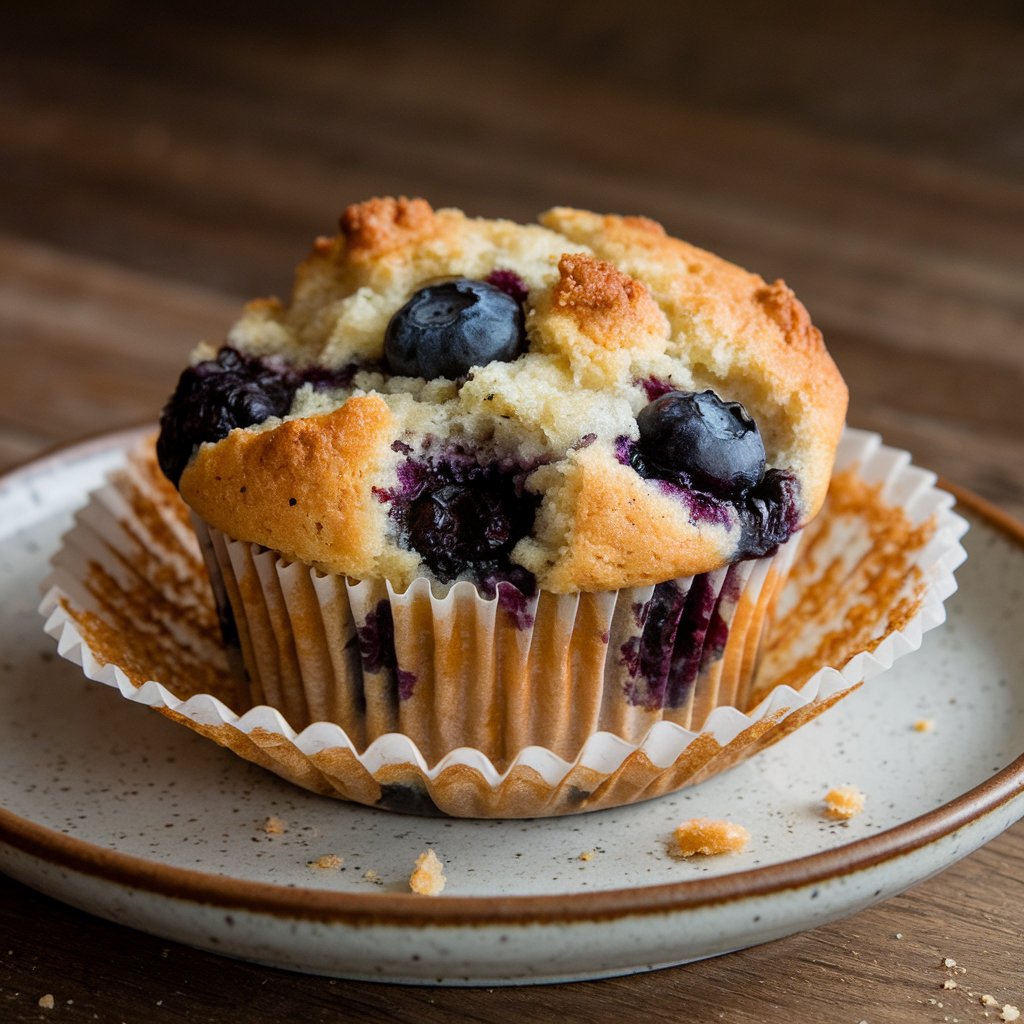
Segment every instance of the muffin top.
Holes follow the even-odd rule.
[[[467,217],[456,209],[433,210],[423,199],[379,198],[346,209],[337,236],[320,238],[299,268],[290,304],[271,299],[251,301],[221,346],[200,345],[163,413],[158,449],[161,465],[198,516],[233,538],[258,544],[327,572],[387,579],[400,590],[419,575],[445,583],[467,578],[486,590],[503,581],[560,592],[612,590],[710,571],[740,559],[768,554],[816,514],[824,498],[846,410],[847,390],[806,310],[781,279],[772,283],[671,236],[652,220],[554,208],[533,225]]]

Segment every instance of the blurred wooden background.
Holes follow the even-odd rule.
[[[592,3],[285,5],[153,5],[105,2],[6,7],[0,50],[0,469],[58,442],[154,418],[196,340],[221,336],[244,297],[287,292],[292,266],[348,202],[376,194],[415,194],[474,213],[528,219],[554,203],[653,216],[674,233],[796,288],[822,330],[852,389],[851,421],[913,451],[916,460],[1024,518],[1024,8],[1019,2],[714,4]],[[628,1018],[640,1004],[653,1020],[677,1020],[706,1006],[710,1020],[983,1020],[981,1007],[940,1010],[923,995],[941,958],[964,946],[985,962],[990,984],[1023,1003],[1024,833],[1019,826],[985,850],[910,894],[836,925],[728,958],[643,978],[511,993],[386,990],[265,971],[174,947],[94,921],[0,879],[0,1019],[36,1020],[35,996],[59,985],[75,1005],[59,1007],[64,1020],[336,1020],[357,1008],[365,1020]],[[188,993],[154,1016],[168,985]],[[264,1009],[245,1001],[258,984]]]

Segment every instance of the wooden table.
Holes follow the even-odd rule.
[[[234,19],[213,13],[147,21],[135,4],[82,5],[61,20],[7,13],[0,49],[0,355],[0,469],[65,440],[153,419],[197,338],[219,338],[245,296],[287,291],[290,268],[347,202],[374,194],[418,194],[480,214],[527,219],[556,202],[654,216],[674,232],[794,286],[811,310],[852,388],[851,421],[915,452],[916,461],[1024,516],[1024,26],[1013,4],[935,5],[731,5],[728,13],[633,2],[558,5],[528,1],[484,11],[475,4],[327,13],[250,2]],[[1024,825],[936,878],[851,919],[749,951],[661,973],[598,983],[512,990],[401,989],[306,977],[230,961],[107,924],[0,878],[0,1019],[134,1022],[399,1020],[680,1020],[872,1022],[984,1020],[987,1012],[967,990],[1024,1006]],[[968,968],[957,991],[942,990],[944,956]],[[36,1004],[48,992],[56,999],[52,1012]]]

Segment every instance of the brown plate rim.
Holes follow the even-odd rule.
[[[631,916],[679,912],[819,885],[909,854],[991,814],[1024,792],[1024,753],[986,781],[940,807],[880,833],[828,850],[772,865],[719,876],[642,887],[571,894],[490,897],[456,896],[427,900],[413,894],[327,892],[240,880],[156,863],[105,848],[49,829],[0,807],[0,842],[41,861],[100,880],[162,897],[225,909],[326,923],[427,927],[585,923]],[[151,425],[100,434],[81,441],[65,443],[0,475],[2,490],[72,455],[84,458],[126,445],[129,439],[155,428]],[[1024,524],[965,488],[940,479],[939,486],[1024,549]]]

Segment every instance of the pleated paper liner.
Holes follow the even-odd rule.
[[[796,538],[771,558],[751,560],[701,576],[609,593],[559,595],[543,592],[529,599],[502,589],[488,598],[466,581],[440,590],[421,577],[400,594],[384,581],[355,581],[316,572],[251,544],[234,541],[196,521],[216,592],[229,599],[224,613],[233,618],[250,688],[245,706],[270,705],[298,730],[322,720],[340,725],[359,751],[391,732],[409,737],[430,766],[458,747],[477,748],[502,772],[526,746],[543,746],[567,761],[574,761],[589,736],[603,731],[637,744],[659,720],[698,730],[717,704],[745,703],[753,682],[751,652],[796,549]]]
[[[62,655],[82,665],[86,674],[314,792],[399,810],[485,817],[540,817],[615,806],[671,792],[730,767],[788,734],[921,643],[922,633],[944,621],[943,602],[955,589],[953,571],[965,556],[959,540],[967,527],[931,474],[911,466],[908,454],[884,447],[877,436],[848,429],[842,442],[828,504],[802,536],[788,579],[766,559],[698,578],[699,597],[681,580],[670,603],[689,603],[704,643],[685,672],[670,675],[673,695],[650,665],[657,648],[648,649],[644,672],[630,673],[648,594],[591,595],[516,605],[482,598],[467,584],[433,595],[424,580],[400,596],[385,584],[327,578],[216,534],[210,542],[227,591],[237,586],[235,626],[251,667],[248,678],[230,668],[198,543],[179,498],[159,474],[149,450],[138,454],[83,508],[58,555],[42,609]],[[566,679],[589,676],[602,681],[578,702],[565,701]],[[354,723],[347,732],[330,719]],[[244,586],[250,604],[237,600]]]

